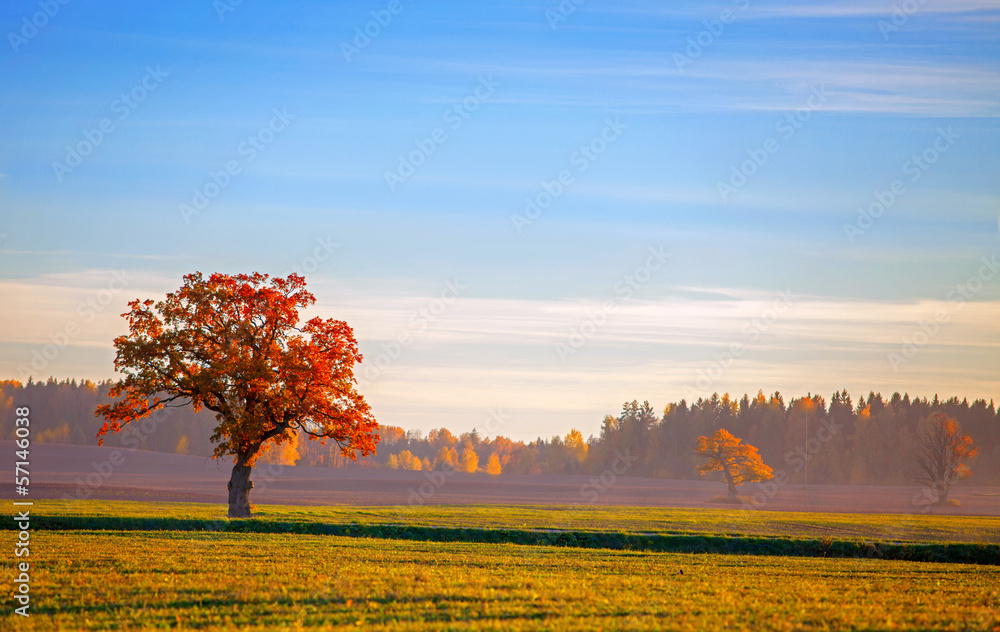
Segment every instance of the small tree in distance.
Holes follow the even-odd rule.
[[[490,455],[487,463],[486,470],[489,475],[496,476],[502,474],[502,468],[499,457],[494,453]]]
[[[919,436],[915,459],[918,469],[918,482],[926,486],[936,493],[939,505],[945,503],[952,484],[956,481],[973,476],[965,462],[977,456],[980,452],[973,444],[971,437],[962,434],[960,426],[957,420],[940,413],[935,413],[921,420],[918,426]]]
[[[459,471],[469,473],[475,473],[478,469],[478,465],[479,461],[478,456],[474,449],[470,446],[466,446],[463,450],[460,460],[460,466]]]
[[[763,462],[756,447],[741,443],[741,440],[724,429],[719,429],[711,437],[701,436],[697,438],[695,451],[697,455],[708,460],[697,468],[702,475],[714,471],[722,471],[728,485],[729,498],[737,498],[737,488],[745,483],[770,480],[773,476],[773,470]]]
[[[362,395],[355,390],[354,365],[362,361],[352,329],[343,321],[315,318],[299,324],[299,309],[316,303],[313,295],[306,290],[304,277],[293,274],[284,279],[256,273],[231,276],[215,273],[205,280],[199,272],[185,276],[183,286],[160,302],[132,300],[125,315],[130,332],[115,339],[115,369],[126,376],[113,385],[109,395],[120,400],[97,407],[96,414],[106,419],[97,436],[102,444],[106,433],[115,433],[131,422],[168,407],[193,406],[196,411],[203,407],[215,412],[218,424],[211,438],[216,445],[214,457],[236,457],[229,485],[229,517],[250,517],[250,473],[264,446],[296,442],[299,431],[316,440],[337,442],[344,457],[366,456],[376,451],[378,425]]]
[[[435,459],[434,466],[434,470],[446,470],[454,472],[458,470],[459,462],[459,457],[457,451],[454,447],[448,446],[439,449]]]

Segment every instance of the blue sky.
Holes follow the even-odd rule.
[[[345,319],[354,327],[367,359],[361,385],[381,421],[410,428],[482,429],[492,410],[503,410],[503,434],[525,439],[578,428],[589,434],[626,399],[648,399],[655,405],[717,392],[902,391],[999,399],[1000,275],[984,262],[1000,254],[1000,135],[1000,1],[903,2],[581,2],[428,4],[415,2],[269,3],[173,2],[153,7],[131,3],[12,1],[0,6],[0,250],[0,372],[9,377],[112,377],[112,337],[122,331],[124,302],[173,290],[188,271],[304,271],[321,315]],[[213,199],[193,215],[199,193]]]

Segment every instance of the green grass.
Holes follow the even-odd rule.
[[[37,516],[32,525],[43,530],[170,531],[321,535],[438,542],[501,543],[540,546],[556,546],[615,550],[818,557],[845,557],[938,562],[986,564],[1000,566],[1000,544],[867,542],[826,538],[816,539],[794,537],[708,534],[653,534],[600,531],[582,531],[392,525],[333,524],[313,521],[237,520],[232,521],[165,517],[87,516]]]
[[[3,629],[80,630],[171,628],[274,630],[315,626],[328,629],[461,630],[573,629],[778,630],[880,629],[1000,630],[1000,567],[851,559],[818,559],[614,551],[501,544],[439,543],[304,535],[191,532],[33,532],[33,615],[28,621],[10,614],[13,604],[5,590]],[[10,576],[12,559],[8,554],[0,564],[5,576]]]
[[[32,618],[9,615],[16,606],[6,591],[0,629],[298,629],[309,626],[331,629],[468,630],[569,629],[774,630],[887,629],[1000,630],[1000,519],[991,517],[798,513],[714,509],[506,506],[344,507],[259,506],[256,519],[229,521],[222,505],[48,500],[32,506]],[[14,557],[0,557],[0,572],[12,577]],[[0,533],[12,534],[13,520],[0,524]],[[975,564],[940,563],[934,560],[979,562]]]
[[[385,525],[389,524],[465,528],[562,530],[662,534],[719,534],[837,539],[883,542],[961,542],[1000,545],[1000,517],[887,514],[845,514],[767,511],[726,508],[648,508],[630,507],[474,505],[405,507],[379,506],[356,507],[344,506],[314,507],[263,505],[255,508],[255,521],[310,522],[333,524]],[[183,518],[206,520],[223,520],[227,509],[221,505],[189,503],[156,503],[116,501],[36,500],[35,513],[39,515],[147,518]]]

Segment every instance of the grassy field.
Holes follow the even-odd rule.
[[[371,525],[398,524],[416,526],[507,529],[534,529],[667,534],[724,534],[846,539],[880,541],[1000,543],[1000,517],[947,516],[910,514],[847,514],[744,510],[724,508],[656,508],[634,507],[465,505],[457,506],[430,505],[415,507],[370,506],[364,507],[338,506],[316,507],[263,505],[255,508],[255,519],[261,521],[284,521]],[[46,500],[37,502],[37,513],[41,515],[152,518],[225,519],[225,506],[195,503],[153,503],[120,501]]]
[[[178,629],[300,629],[309,625],[328,629],[461,630],[575,629],[774,630],[887,629],[1000,630],[1000,566],[870,559],[704,554],[454,541],[449,542],[281,533],[240,533],[198,530],[124,530],[32,530],[32,618],[11,615],[14,603],[6,592],[0,628],[28,630]],[[523,528],[718,535],[738,523],[741,533],[790,537],[839,536],[870,537],[883,527],[879,516],[753,512],[739,519],[726,510],[708,509],[485,507],[361,508],[260,507],[258,523],[363,524],[371,527],[408,521],[410,527],[485,529]],[[88,520],[146,521],[184,519],[225,525],[224,506],[202,505],[48,501],[36,503],[33,514]],[[906,532],[919,542],[954,541],[996,532],[997,519],[907,516]],[[11,556],[4,556],[0,569],[8,577],[13,573]],[[891,524],[898,516],[881,516]]]
[[[742,629],[755,630],[898,629],[997,630],[1000,622],[1000,567],[863,560],[839,560],[717,555],[689,555],[455,543],[449,544],[300,535],[151,532],[40,532],[33,534],[35,614],[27,621],[11,621],[21,629],[122,629],[168,627],[211,629],[298,629],[305,626],[416,630],[544,629]]]

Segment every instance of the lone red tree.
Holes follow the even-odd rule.
[[[235,456],[235,462],[229,484],[229,517],[250,517],[250,475],[256,459],[267,442],[282,443],[293,439],[299,431],[319,441],[334,440],[347,458],[372,454],[378,442],[377,423],[363,397],[355,390],[354,365],[362,361],[352,329],[343,321],[314,318],[300,325],[299,309],[315,304],[315,297],[305,289],[305,278],[293,274],[284,279],[256,273],[235,275],[212,274],[206,281],[198,271],[184,277],[184,285],[160,302],[133,300],[124,316],[128,321],[129,334],[115,338],[115,369],[126,376],[111,387],[110,396],[121,400],[100,406],[95,413],[106,420],[97,436],[102,444],[105,435],[162,408],[192,405],[196,411],[203,407],[216,413],[218,424],[210,440],[216,444],[214,457]]]
[[[963,434],[957,420],[940,413],[935,413],[921,420],[918,427],[920,429],[917,450],[914,457],[918,468],[918,481],[936,493],[939,505],[945,503],[952,484],[956,481],[973,476],[964,462],[979,455],[979,449],[974,446],[971,437]]]

